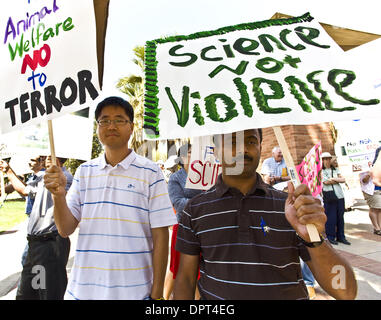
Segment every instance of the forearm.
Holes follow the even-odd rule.
[[[195,297],[195,291],[197,282],[199,262],[199,255],[190,255],[181,253],[180,257],[180,261],[178,271],[176,278],[173,295],[175,300],[193,300]]]
[[[316,248],[308,248],[311,258],[307,263],[319,285],[329,294],[336,299],[344,299],[348,300],[355,299],[357,292],[357,283],[352,269],[348,262],[343,258],[328,244],[325,241],[322,245]]]
[[[14,190],[18,192],[19,194],[23,196],[27,196],[29,194],[27,193],[26,192],[26,187],[24,183],[20,180],[11,168],[9,168],[7,172],[7,176]],[[6,193],[8,193],[7,191],[6,189]]]
[[[168,227],[163,227],[161,228],[156,228],[152,229],[153,245],[153,254],[152,258],[153,264],[153,283],[151,292],[151,296],[154,300],[163,297],[164,281],[167,267],[168,257],[168,248],[169,238]]]
[[[62,237],[67,237],[72,234],[75,230],[79,222],[73,215],[67,205],[66,199],[64,195],[56,196],[53,195],[54,207],[54,218],[57,229],[59,233]]]
[[[179,268],[178,274],[177,274],[175,283],[173,296],[174,300],[194,300],[196,285],[197,273],[195,277],[189,278],[191,277],[186,277],[181,274],[181,269]]]

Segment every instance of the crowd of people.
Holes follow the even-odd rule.
[[[140,156],[127,146],[134,129],[134,110],[128,102],[118,97],[109,97],[100,102],[96,108],[97,134],[104,147],[104,154],[79,166],[73,177],[63,166],[65,159],[58,158],[55,164],[50,157],[38,157],[31,159],[30,166],[33,173],[25,185],[6,162],[0,160],[0,169],[6,173],[12,188],[7,188],[7,192],[16,191],[27,198],[26,212],[29,216],[27,244],[17,299],[143,299],[149,300],[172,299],[306,299],[314,297],[313,287],[316,280],[328,294],[337,299],[355,299],[357,284],[351,265],[332,248],[339,243],[350,245],[344,234],[344,195],[340,185],[346,181],[332,162],[332,154],[323,152],[323,201],[312,196],[306,184],[293,187],[280,148],[274,147],[270,158],[263,160],[261,172],[257,173],[261,157],[262,129],[243,130],[243,142],[236,138],[236,133],[214,136],[215,152],[223,169],[214,187],[208,190],[189,189],[185,187],[190,162],[191,144],[185,144],[179,148],[177,154],[157,163]],[[366,198],[369,205],[375,234],[380,234],[381,188],[377,186],[374,194]],[[68,280],[66,270],[70,246],[69,236],[79,227],[73,267]],[[345,271],[345,288],[333,286],[332,267],[341,265]],[[46,278],[43,286],[36,286],[33,281],[35,265],[43,266]],[[367,179],[373,179],[378,186],[381,175],[376,169],[381,166],[377,151],[373,169]],[[310,241],[306,224],[315,224],[321,239],[316,242]],[[242,173],[229,174],[229,170],[236,162],[242,166]],[[276,189],[274,185],[288,181],[287,192]],[[226,150],[234,144],[233,150]]]

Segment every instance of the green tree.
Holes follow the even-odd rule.
[[[143,102],[144,96],[144,77],[136,75],[130,75],[119,79],[119,80],[116,86],[120,91],[128,95],[130,103],[134,109],[134,131],[130,141],[130,145],[136,152],[143,144],[143,124],[144,106]],[[144,46],[137,46],[133,49],[135,56],[133,62],[144,72]],[[144,156],[145,150],[142,150]]]

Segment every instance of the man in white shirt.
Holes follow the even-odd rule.
[[[67,195],[64,190],[64,178],[56,166],[49,167],[45,176],[45,184],[54,196],[54,214],[59,233],[65,236],[72,235],[79,223],[79,232],[75,259],[65,297],[69,299],[160,299],[163,295],[163,287],[167,263],[169,236],[167,227],[177,222],[168,194],[167,186],[162,173],[157,164],[138,155],[128,147],[128,141],[133,131],[133,108],[128,102],[118,97],[109,97],[98,104],[95,115],[98,125],[97,134],[105,149],[105,154],[82,165],[76,171],[72,186]]]
[[[268,184],[273,185],[281,182],[290,180],[290,179],[287,173],[286,163],[285,163],[281,149],[277,146],[272,149],[272,157],[268,158],[263,161],[261,172],[264,181]]]

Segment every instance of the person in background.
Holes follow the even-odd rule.
[[[180,147],[177,153],[178,157],[176,161],[180,166],[181,168],[170,176],[168,184],[168,190],[171,201],[176,212],[177,221],[179,221],[186,203],[195,196],[203,192],[202,190],[185,188],[191,156],[191,144],[185,144]],[[178,224],[173,226],[171,242],[170,272],[167,273],[164,298],[169,299],[173,290],[174,280],[176,279],[180,258],[180,252],[175,250],[176,240],[177,236]],[[195,299],[198,300],[199,296],[198,290],[196,290]]]
[[[8,177],[10,183],[6,186],[5,191],[7,194],[11,193],[15,191],[13,184],[15,184],[19,194],[23,197],[26,197],[26,201],[25,214],[29,217],[32,210],[33,205],[35,197],[35,194],[30,192],[31,189],[36,187],[41,175],[45,169],[45,162],[46,156],[35,156],[30,159],[28,164],[33,173],[29,177],[25,184],[22,181],[19,176],[17,176],[12,168],[4,161],[0,161],[0,167],[4,168],[9,167],[10,173]],[[22,266],[24,266],[28,250],[28,243],[27,243],[24,250],[22,255],[21,262]]]
[[[327,216],[326,229],[327,238],[331,244],[337,245],[339,242],[350,246],[350,242],[346,238],[344,232],[344,218],[345,206],[344,193],[339,183],[345,183],[345,178],[341,176],[340,171],[331,164],[332,156],[329,152],[323,152],[321,157],[323,161],[322,179],[323,183],[323,195],[325,212]],[[335,197],[334,199],[328,199],[324,196],[324,192],[332,192],[333,190]]]
[[[376,151],[375,158],[373,162],[373,166],[370,172],[371,173],[371,177],[375,185],[381,187],[381,157],[378,157],[381,147],[378,147]]]
[[[35,199],[30,214],[27,230],[28,249],[23,268],[19,285],[16,296],[16,300],[62,300],[66,289],[67,281],[66,267],[69,255],[70,247],[70,240],[66,237],[61,237],[58,233],[53,214],[53,202],[51,193],[45,188],[43,178],[46,172],[42,171],[36,178],[33,184],[26,186],[17,179],[12,169],[4,166],[2,168],[7,174],[15,190],[21,194],[27,195]],[[72,182],[72,175],[62,166],[67,159],[61,158],[57,158],[57,168],[65,177],[65,181],[64,190],[68,190]],[[41,278],[38,282],[35,280],[38,273]],[[50,164],[50,159],[46,159],[46,165]]]
[[[164,161],[160,159],[157,161],[156,162],[157,164],[162,171],[164,171],[165,170],[164,165]]]
[[[165,161],[164,166],[164,177],[167,183],[169,182],[169,179],[172,174],[178,170],[177,155],[172,155]]]
[[[272,157],[268,158],[264,160],[262,166],[261,173],[265,182],[271,185],[285,181],[291,180],[288,175],[287,172],[286,164],[280,147],[277,146],[272,149]]]
[[[373,233],[377,235],[381,235],[381,185],[375,184],[374,189],[373,196],[363,191],[364,198],[369,206],[369,216],[374,229]],[[372,167],[369,174],[365,175],[362,179],[362,183],[367,184],[371,179],[377,182],[377,169],[379,165],[377,162],[380,162],[379,158],[381,158],[379,155],[381,147],[376,149],[375,156],[372,165]]]

